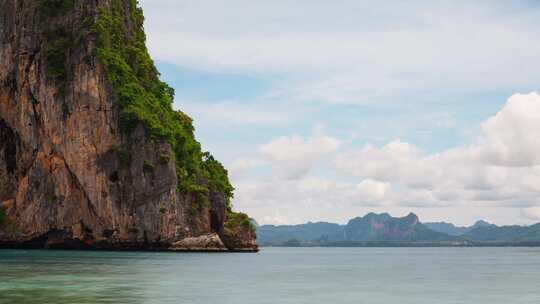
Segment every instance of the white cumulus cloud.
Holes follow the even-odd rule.
[[[297,178],[307,174],[314,165],[325,157],[338,150],[341,144],[340,140],[323,134],[317,134],[307,139],[297,135],[281,137],[266,144],[260,147],[260,151],[263,156],[274,164],[274,167],[282,177],[290,179]]]
[[[540,96],[536,93],[513,95],[499,112],[482,124],[482,132],[478,140],[469,146],[452,148],[436,154],[425,154],[417,147],[401,141],[393,141],[378,149],[368,144],[363,149],[352,149],[339,153],[335,160],[335,166],[340,172],[366,178],[372,178],[401,185],[403,194],[414,190],[426,191],[425,199],[417,198],[417,203],[426,204],[449,202],[495,202],[499,204],[518,205],[529,205],[539,202],[540,194],[538,184],[540,180],[539,170],[540,132]],[[396,200],[404,205],[410,203],[410,198]]]

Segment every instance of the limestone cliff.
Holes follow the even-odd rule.
[[[254,230],[246,215],[232,212],[230,204],[233,189],[228,180],[226,169],[208,153],[204,153],[194,137],[191,119],[182,112],[172,110],[173,90],[159,80],[159,75],[146,49],[142,13],[135,0],[0,0],[0,247],[209,250],[257,250]]]

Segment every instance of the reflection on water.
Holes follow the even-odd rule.
[[[0,250],[0,303],[70,303],[91,304],[98,303],[235,303],[356,303],[445,304],[468,303],[475,304],[540,303],[540,273],[540,249],[528,248],[264,248],[260,254],[206,254],[123,252],[31,251]]]

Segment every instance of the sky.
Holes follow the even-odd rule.
[[[196,135],[202,145],[226,166],[236,190],[233,204],[236,210],[246,212],[261,224],[296,224],[311,221],[326,221],[342,223],[368,212],[388,212],[396,217],[415,211],[422,221],[446,221],[468,226],[481,218],[500,225],[540,223],[540,98],[538,85],[540,77],[540,5],[535,1],[388,1],[381,3],[358,0],[281,0],[265,1],[243,0],[216,1],[200,0],[140,0],[146,17],[145,25],[149,49],[164,80],[177,90],[174,107],[190,115],[195,121]]]

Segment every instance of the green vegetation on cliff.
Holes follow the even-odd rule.
[[[206,152],[203,155],[203,170],[204,176],[209,182],[210,191],[211,190],[225,194],[229,198],[233,197],[234,188],[230,183],[228,177],[228,172],[219,161],[215,160],[213,156],[210,153]]]
[[[44,51],[45,60],[49,77],[61,84],[64,85],[67,79],[66,60],[66,54],[71,47],[72,41],[71,35],[62,29],[58,29],[54,30],[50,30],[42,34],[47,42]]]
[[[68,18],[66,19],[62,18],[75,8],[75,0],[39,0],[35,2],[39,9],[40,27],[40,32],[43,43],[42,56],[48,80],[53,82],[57,89],[55,97],[61,104],[61,109],[64,119],[69,118],[70,110],[64,98],[66,93],[68,84],[72,73],[69,69],[69,65],[70,57],[77,47],[81,45],[82,39],[88,35],[93,21],[88,17],[82,22],[74,22]]]
[[[254,232],[256,229],[252,222],[247,214],[243,213],[238,213],[230,211],[227,216],[227,220],[225,223],[224,227],[226,234],[233,236],[247,230]]]
[[[112,0],[110,9],[103,7],[94,26],[96,37],[96,54],[104,67],[116,101],[121,109],[120,126],[123,133],[127,138],[140,123],[144,126],[149,140],[164,140],[171,145],[174,155],[179,183],[178,190],[197,199],[195,209],[199,210],[206,205],[210,191],[223,192],[229,204],[234,189],[229,182],[227,170],[207,152],[203,153],[200,144],[196,141],[191,118],[182,112],[173,110],[174,90],[159,79],[159,74],[146,48],[146,38],[143,27],[144,18],[136,0],[123,1],[119,0]],[[167,159],[166,155],[161,159]]]
[[[0,225],[1,227],[4,223],[5,219],[6,216],[5,211],[3,207],[0,207]]]
[[[39,0],[39,2],[40,8],[42,13],[49,16],[56,16],[64,14],[73,8],[75,0]]]
[[[41,33],[44,44],[44,50],[43,48],[45,62],[47,69],[47,74],[49,78],[55,81],[59,84],[60,92],[63,95],[68,74],[66,67],[67,57],[74,43],[74,39],[72,34],[63,24],[51,22],[51,18],[62,16],[74,8],[74,0],[39,0],[38,5],[40,14],[41,26]]]

